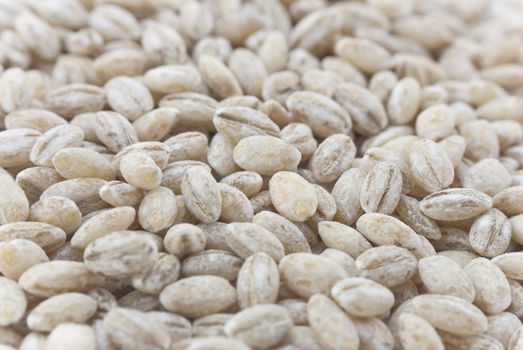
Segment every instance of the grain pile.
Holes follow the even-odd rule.
[[[378,0],[356,1],[297,0],[0,0],[0,345],[0,350],[360,350],[523,350],[523,75],[523,4],[514,0]]]

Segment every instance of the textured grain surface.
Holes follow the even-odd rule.
[[[472,1],[400,0],[335,1],[313,0],[218,1],[125,0],[0,0],[0,313],[0,348],[8,350],[249,350],[523,350],[523,168],[523,73],[521,23],[523,8],[514,0],[476,0]]]

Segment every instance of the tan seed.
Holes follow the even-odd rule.
[[[350,227],[334,221],[323,221],[318,224],[318,233],[327,247],[343,251],[351,256],[351,257],[356,258],[362,253],[372,247],[370,243],[357,231]]]
[[[47,251],[52,251],[61,246],[65,240],[65,232],[57,227],[46,223],[34,222],[25,222],[21,221],[8,224],[0,225],[0,241],[10,241],[14,239],[25,239],[33,241],[43,249]]]
[[[312,156],[310,163],[310,165],[314,178],[318,181],[324,183],[329,183],[335,181],[340,177],[342,173],[348,169],[356,154],[356,148],[351,138],[345,135],[340,134],[336,134],[328,137],[320,144]]]
[[[105,93],[103,89],[95,85],[79,83],[75,83],[55,88],[47,92],[44,103],[46,108],[47,109],[52,111],[67,119],[70,119],[77,115],[82,113],[95,112],[102,110],[106,102]]]
[[[361,134],[368,136],[376,134],[385,128],[388,122],[386,113],[382,103],[376,96],[369,91],[353,83],[348,82],[338,85],[334,94],[334,98],[350,115],[354,123],[354,130]]]
[[[361,206],[366,213],[378,212],[377,213],[389,214],[393,212],[399,201],[402,189],[402,178],[400,170],[395,164],[388,162],[380,162],[368,173],[361,187],[360,200]]]
[[[102,155],[94,151],[84,148],[71,147],[60,150],[52,157],[52,163],[54,167],[62,177],[66,179],[79,178],[98,178],[109,181],[114,180],[116,176],[115,170],[109,161]]]
[[[506,253],[499,255],[491,260],[503,271],[507,278],[519,280],[523,280],[523,270],[521,267],[520,263],[523,258],[523,252],[506,252]]]
[[[71,245],[75,248],[84,249],[95,240],[116,231],[120,231],[128,229],[135,219],[136,212],[134,208],[130,207],[120,207],[118,208],[108,209],[83,222],[83,223],[75,233],[71,240]]]
[[[271,200],[278,212],[292,221],[303,222],[314,214],[318,205],[318,201],[313,186],[304,179],[295,173],[286,171],[282,171],[273,175],[269,183],[269,189]]]
[[[137,232],[125,231],[116,231],[92,241],[86,248],[84,252],[84,260],[87,267],[90,270],[108,277],[121,278],[130,277],[150,268],[154,263],[155,257],[158,250],[155,242],[151,237]]]
[[[78,293],[64,293],[49,298],[38,305],[30,312],[27,318],[27,323],[30,329],[35,331],[48,332],[52,331],[57,325],[68,322],[81,323],[85,322],[96,312],[97,306],[96,302],[90,297],[84,294]]]
[[[337,207],[337,211],[335,215],[335,219],[340,222],[347,225],[353,224],[363,212],[360,202],[361,187],[365,179],[365,174],[360,169],[352,168],[343,173],[335,184],[331,192]]]
[[[196,253],[184,259],[182,264],[181,271],[182,275],[185,277],[200,275],[212,275],[225,278],[229,281],[233,281],[236,280],[243,261],[233,253],[227,251],[209,249]]]
[[[223,329],[225,324],[234,314],[222,313],[217,313],[195,319],[193,323],[193,335],[196,337],[206,337],[221,336],[225,336],[224,329]]]
[[[31,167],[19,172],[16,177],[16,183],[24,192],[28,200],[32,203],[38,201],[42,193],[50,186],[63,180],[63,179],[55,169],[44,167]],[[16,196],[11,197],[16,199]]]
[[[20,276],[19,285],[25,290],[33,294],[44,297],[48,297],[54,295],[67,292],[82,292],[92,288],[95,284],[95,274],[87,269],[85,263],[70,261],[51,261],[35,265],[28,269]]]
[[[218,186],[222,200],[222,208],[220,220],[227,223],[236,222],[250,222],[253,216],[253,209],[251,203],[245,194],[236,188],[219,182]]]
[[[164,65],[148,70],[144,76],[144,84],[150,89],[157,92],[165,94],[177,92],[190,91],[196,91],[196,90],[202,79],[199,72],[194,66],[186,65]]]
[[[4,327],[15,323],[19,321],[25,313],[27,305],[27,300],[22,289],[16,282],[4,277],[0,277],[0,296],[2,300],[2,303],[0,307],[0,325]]]
[[[81,224],[82,216],[80,210],[74,202],[68,198],[55,196],[49,196],[31,205],[28,220],[46,223],[53,225],[60,228],[68,235],[73,233]]]
[[[111,162],[116,170],[120,172],[120,163],[123,158],[131,153],[144,153],[150,157],[159,168],[163,170],[167,165],[169,161],[169,157],[170,153],[169,148],[165,143],[151,141],[147,142],[142,142],[131,145],[126,147],[119,152],[113,157]]]
[[[487,330],[488,325],[486,316],[475,306],[457,297],[446,295],[427,294],[417,296],[413,298],[413,303],[416,313],[422,317],[435,327],[453,334],[462,335],[472,335],[481,333]]]
[[[182,279],[166,287],[160,294],[160,303],[168,310],[192,318],[199,317],[222,311],[228,308],[234,304],[236,300],[236,292],[226,279],[215,276],[205,275],[207,276],[195,276]]]
[[[331,292],[332,297],[338,304],[342,308],[351,315],[362,317],[369,317],[379,315],[388,311],[394,304],[394,296],[391,291],[379,284],[371,280],[363,278],[354,277],[344,279],[338,282],[332,287]]]
[[[290,171],[295,170],[301,159],[301,155],[298,149],[285,141],[276,137],[268,136],[251,136],[241,140],[233,149],[233,158],[235,163],[243,169],[256,172],[262,175],[273,175],[279,171],[288,170]]]
[[[396,212],[404,223],[408,225],[417,233],[429,239],[437,239],[441,238],[441,231],[436,222],[422,213],[419,207],[419,202],[415,198],[404,195],[401,195],[400,199],[396,208]]]
[[[308,320],[316,339],[323,349],[339,349],[354,350],[358,349],[360,343],[356,327],[347,314],[340,309],[335,303],[326,296],[322,294],[316,294],[309,299],[307,306]]]
[[[208,150],[208,139],[206,135],[200,132],[184,132],[171,137],[164,142],[169,148],[169,162],[172,162],[186,160],[205,160]]]
[[[32,129],[20,127],[16,129],[7,130],[0,132],[0,154],[2,158],[0,161],[0,166],[5,167],[15,167],[30,164],[30,154],[33,146],[40,136],[40,132]]]
[[[438,144],[428,139],[424,139],[414,142],[409,157],[411,167],[412,175],[418,184],[425,190],[429,192],[434,192],[439,191],[449,186],[452,182],[454,178],[454,168],[451,160],[443,148]]]
[[[336,42],[335,52],[341,57],[347,60],[363,72],[369,74],[373,74],[380,70],[389,68],[391,56],[388,51],[383,48],[372,41],[366,39],[356,38],[343,38]]]
[[[501,191],[509,187],[510,187],[512,181],[508,169],[496,159],[491,158],[487,158],[481,160],[467,169],[462,180],[463,187],[472,188],[485,193],[491,196],[494,196]]]
[[[16,281],[26,270],[35,265],[45,262],[49,260],[42,248],[32,241],[25,239],[16,239],[9,241],[0,243],[0,272],[6,277]]]
[[[150,92],[143,84],[131,78],[122,76],[111,79],[107,82],[104,88],[106,92],[107,101],[113,110],[123,115],[132,121],[143,115],[153,109],[154,102]]]
[[[280,131],[278,126],[270,120],[270,118],[263,113],[251,108],[245,107],[230,106],[232,107],[224,107],[217,109],[214,115],[213,122],[217,130],[232,141],[235,144],[243,138],[250,136],[259,135],[278,136]]]
[[[203,251],[206,246],[207,239],[203,231],[199,227],[189,224],[183,223],[181,224],[175,225],[170,228],[165,236],[164,241],[165,249],[170,253],[181,259],[189,255]]]
[[[372,248],[361,254],[356,260],[356,266],[360,276],[366,278],[370,279],[387,287],[394,287],[406,282],[411,279],[416,271],[417,265],[416,257],[406,249],[393,246],[386,245]]]
[[[507,215],[516,215],[523,214],[523,200],[522,202],[523,194],[523,186],[512,186],[501,191],[495,195],[494,200],[494,206],[500,210]]]
[[[392,124],[396,125],[400,125],[408,123],[414,119],[420,106],[421,98],[421,88],[418,81],[409,77],[401,79],[394,87],[387,102],[387,110]]]
[[[29,214],[29,203],[25,193],[22,189],[13,179],[10,174],[3,169],[0,169],[0,192],[2,195],[0,198],[0,224],[5,224],[13,222],[22,221],[26,220]]]
[[[325,138],[334,134],[347,134],[352,128],[352,121],[348,113],[337,102],[330,98],[317,93],[305,91],[298,91],[289,96],[287,103],[287,107],[296,121],[306,124],[311,128],[313,133],[318,137]]]
[[[222,198],[216,181],[210,173],[203,167],[191,167],[185,171],[181,186],[181,190],[185,206],[196,218],[205,223],[215,222],[219,219],[222,209]]]
[[[420,209],[424,214],[433,219],[447,221],[456,221],[474,217],[488,210],[492,205],[492,198],[485,194],[476,190],[460,188],[453,188],[433,193],[423,199],[420,203]]]
[[[30,157],[31,161],[37,165],[51,167],[53,166],[52,159],[55,154],[62,149],[70,147],[81,147],[84,136],[83,132],[80,128],[70,125],[60,125],[49,130],[40,136],[36,141],[31,151]]]
[[[310,246],[304,234],[296,225],[286,218],[271,211],[261,211],[252,218],[252,223],[262,226],[274,234],[282,244],[286,254],[301,252],[310,252]]]
[[[134,347],[138,347],[152,349],[160,349],[164,350],[168,349],[170,339],[168,331],[162,326],[158,325],[157,319],[147,313],[127,308],[118,307],[109,311],[103,320],[103,327],[111,343],[116,345],[123,349],[130,349]]]
[[[275,261],[279,262],[284,256],[284,248],[276,236],[262,226],[251,223],[232,223],[227,225],[228,234],[226,237],[226,241],[232,250],[239,256],[245,259],[257,252],[264,252],[271,256]]]
[[[280,342],[288,331],[292,328],[292,320],[287,310],[283,306],[266,304],[254,306],[245,309],[236,314],[227,321],[224,327],[225,334],[231,337],[241,340],[251,346],[261,349],[266,349]],[[270,333],[270,337],[266,336]]]
[[[281,277],[281,282],[295,293],[304,298],[308,298],[317,293],[328,293],[334,284],[346,276],[345,271],[337,264],[331,260],[321,256],[305,253],[294,253],[284,257],[279,264],[279,268]]]
[[[258,173],[250,171],[240,171],[231,174],[223,178],[220,182],[234,187],[241,191],[249,198],[260,192],[263,185],[263,181],[262,177]]]
[[[177,280],[180,272],[180,261],[175,256],[164,253],[158,253],[155,259],[154,265],[133,278],[132,283],[133,287],[142,292],[153,294],[159,294],[163,288]]]
[[[476,292],[476,296],[473,303],[486,313],[495,314],[505,310],[510,305],[511,299],[510,285],[502,270],[494,263],[484,258],[476,258],[469,262],[465,267],[465,271],[474,285]]]
[[[157,233],[170,227],[173,225],[176,219],[178,208],[176,197],[170,189],[163,187],[158,187],[158,188],[148,192],[144,197],[140,204],[138,211],[138,219],[142,228],[150,232]]]
[[[469,237],[470,243],[475,252],[482,256],[492,258],[505,252],[510,243],[511,233],[511,224],[507,217],[500,211],[496,209],[491,209],[488,211],[476,218],[470,230]]]
[[[129,120],[117,112],[97,112],[94,125],[96,135],[100,141],[112,151],[116,153],[128,146],[138,142],[138,137],[136,132]]]
[[[179,315],[163,311],[152,311],[147,313],[147,315],[160,323],[167,331],[169,335],[172,342],[173,342],[188,338],[191,336],[192,330],[191,322],[184,317]]]
[[[198,62],[198,66],[202,79],[209,88],[219,97],[223,99],[229,97],[243,94],[242,88],[236,78],[228,67],[223,64],[220,60],[210,55],[205,54],[199,57]]]
[[[160,168],[156,164],[152,158],[145,153],[139,152],[131,152],[121,158],[120,165],[120,170],[125,180],[130,184],[138,188],[146,190],[152,190],[156,189],[160,186],[162,179],[162,173]]]
[[[444,350],[445,348],[441,339],[436,331],[432,326],[432,325],[422,318],[412,313],[404,313],[399,318],[399,335],[402,345],[405,350],[411,350],[423,348],[435,350]]]
[[[100,198],[111,205],[115,207],[128,206],[136,207],[140,203],[144,196],[144,191],[132,185],[119,181],[110,181],[100,187],[99,192]]]
[[[64,350],[74,348],[94,349],[96,346],[96,340],[95,333],[91,326],[72,323],[63,323],[54,328],[47,338],[43,350],[49,350],[53,349],[58,350]]]
[[[168,107],[154,109],[147,113],[142,115],[133,122],[133,126],[136,131],[139,141],[159,141],[165,139],[170,132],[178,122],[179,118],[178,116],[179,112],[176,108]]]
[[[418,266],[419,275],[425,286],[430,293],[437,294],[453,295],[469,302],[473,302],[475,297],[475,291],[473,283],[469,278],[464,270],[455,262],[450,258],[436,255],[420,259]]]
[[[239,272],[236,284],[238,298],[238,302],[241,309],[261,304],[267,304],[274,303],[277,299],[280,282],[278,267],[272,258],[264,252],[258,252],[246,259]]]
[[[378,245],[396,245],[414,251],[420,248],[420,239],[416,232],[399,220],[394,217],[377,213],[369,213],[361,216],[356,223],[357,228],[360,233],[371,242]]]

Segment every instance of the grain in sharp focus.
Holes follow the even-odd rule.
[[[162,178],[162,173],[160,168],[156,164],[152,158],[145,153],[137,152],[132,152],[122,157],[120,163],[120,172],[122,173],[122,177],[130,184],[138,188],[145,190],[152,190],[156,189],[160,186]]]
[[[337,133],[348,133],[352,128],[352,122],[353,118],[343,107],[341,102],[336,102],[332,99],[317,93],[305,91],[298,91],[289,96],[286,103],[288,109],[296,121],[304,123],[310,126],[313,132],[317,137],[324,138]]]
[[[411,173],[417,184],[425,190],[430,193],[442,190],[450,185],[454,178],[454,169],[453,164],[450,158],[443,148],[438,144],[428,139],[417,140],[413,145],[409,156]]]
[[[281,139],[271,136],[250,136],[243,139],[233,148],[232,157],[235,163],[244,170],[254,171],[267,176],[272,175],[280,171],[291,171],[296,169],[301,159],[301,155],[298,149],[294,146]]]
[[[170,189],[163,187],[158,187],[158,188],[150,191],[145,195],[140,204],[138,211],[138,220],[141,226],[149,232],[157,233],[172,226],[175,222],[178,210],[177,200],[174,194]]]
[[[394,164],[390,162],[380,162],[368,173],[361,186],[360,199],[361,208],[367,213],[378,213],[389,214],[393,212],[399,201],[403,184],[401,173],[398,167]]]
[[[461,188],[453,188],[433,193],[423,198],[420,204],[420,208],[423,213],[433,219],[448,221],[456,221],[474,217],[484,212],[492,207],[492,198],[482,192],[476,190]]]
[[[295,173],[286,171],[282,171],[273,175],[269,183],[269,190],[272,202],[279,213],[291,220],[299,222],[303,222],[314,214],[318,205],[318,201],[316,193],[312,185]]]
[[[321,143],[320,143],[312,156],[310,163],[311,170],[315,179],[319,182],[324,183],[329,183],[337,180],[344,171],[348,170],[356,153],[356,148],[351,138],[345,135],[339,134],[335,134],[327,138]]]
[[[222,212],[222,199],[218,185],[216,181],[206,168],[200,167],[191,167],[185,172],[181,186],[181,190],[185,206],[196,218],[205,223],[217,222]]]
[[[356,266],[359,276],[370,279],[390,288],[397,286],[410,280],[416,271],[417,267],[416,257],[406,249],[389,245],[385,245],[372,248],[361,254],[356,260]]]
[[[119,113],[115,112],[97,112],[94,124],[96,135],[100,141],[112,151],[116,153],[128,146],[138,142],[138,137],[136,132],[129,120],[127,119]]]

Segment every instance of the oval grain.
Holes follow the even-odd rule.
[[[347,314],[346,314],[331,300],[326,296],[322,294],[316,294],[309,299],[307,307],[308,320],[316,339],[323,349],[338,349],[355,350],[359,348],[360,343],[356,327]]]
[[[346,276],[346,272],[337,264],[331,260],[321,256],[305,253],[296,253],[285,256],[279,264],[281,283],[303,298],[308,298],[316,293],[328,293],[334,284]]]
[[[206,275],[208,276],[195,276],[182,279],[166,287],[160,294],[160,302],[167,310],[192,318],[208,315],[222,311],[228,308],[234,304],[236,300],[236,292],[226,279],[220,277]]]
[[[424,214],[433,219],[447,221],[457,221],[474,217],[484,212],[492,207],[492,198],[485,194],[476,190],[461,188],[453,188],[433,193],[422,199],[420,203],[420,209]]]

